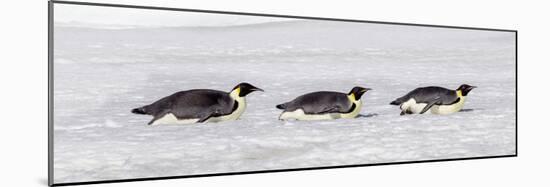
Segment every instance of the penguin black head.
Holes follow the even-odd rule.
[[[352,95],[353,93],[353,95],[355,99],[355,100],[359,100],[362,96],[363,94],[369,90],[373,90],[370,88],[366,88],[355,86],[357,87],[352,88],[352,89],[348,94],[348,95]]]
[[[263,91],[265,90],[256,87],[248,83],[244,82],[243,82],[239,84],[232,89],[233,90],[239,89],[238,95],[239,97],[243,97],[255,91]]]
[[[472,86],[467,84],[462,84],[459,88],[455,89],[458,91],[462,91],[461,92],[463,96],[467,96],[467,95],[472,89],[476,88],[476,86]]]

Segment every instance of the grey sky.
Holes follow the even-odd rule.
[[[291,19],[267,17],[215,14],[157,10],[105,7],[73,5],[56,4],[54,8],[54,20],[57,24],[92,25],[96,26],[105,25],[122,25],[133,26],[156,27],[185,26],[219,26],[240,25],[269,22],[294,20]]]

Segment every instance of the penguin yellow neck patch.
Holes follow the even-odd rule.
[[[239,94],[240,96],[241,89],[242,88],[238,87],[237,88],[233,90],[230,92],[230,97],[231,95],[234,99],[240,97]]]
[[[456,92],[456,93],[458,97],[462,97],[463,95],[462,96],[462,92],[463,91],[459,90],[457,91]]]
[[[348,95],[348,99],[351,101],[356,101],[355,96],[355,95],[356,94],[352,93]]]
[[[241,91],[241,88],[239,87],[235,90],[237,95],[239,95]]]

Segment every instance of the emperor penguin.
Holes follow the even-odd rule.
[[[163,98],[151,104],[131,110],[132,113],[141,114],[152,115],[153,119],[147,125],[172,124],[184,124],[210,122],[217,122],[238,119],[243,113],[246,107],[246,103],[245,96],[255,91],[264,91],[248,83],[243,82],[234,87],[229,93],[222,91],[207,89],[196,89],[178,92]]]
[[[276,108],[284,110],[279,117],[280,120],[287,120],[291,119],[300,120],[328,120],[342,118],[355,118],[361,110],[362,104],[361,98],[364,93],[371,89],[370,88],[354,87],[348,94],[344,93],[328,91],[322,91],[314,92],[302,95],[289,102],[277,105]]]
[[[452,90],[440,87],[434,86],[417,88],[408,93],[404,96],[396,99],[389,104],[394,105],[399,105],[401,110],[402,110],[400,115],[411,114],[423,114],[429,110],[433,114],[449,114],[454,113],[460,111],[463,107],[468,93],[477,86],[471,86],[467,84],[463,84],[455,90]]]

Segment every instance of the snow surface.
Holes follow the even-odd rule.
[[[54,167],[55,183],[248,171],[438,159],[515,154],[515,33],[501,32],[373,24],[302,20],[298,21],[224,27],[198,27],[102,29],[55,26],[54,70]],[[130,110],[178,91],[196,88],[208,88],[228,91],[243,80],[266,90],[248,95],[248,107],[240,120],[228,122],[175,126],[147,126],[150,116],[130,114]],[[283,122],[276,119],[280,113],[274,106],[305,93],[323,90],[347,92],[354,86],[374,88],[363,96],[362,118],[329,121]],[[469,94],[465,111],[450,115],[420,115],[400,116],[398,107],[389,105],[390,101],[417,87],[435,85],[453,89],[464,83],[479,86]]]

